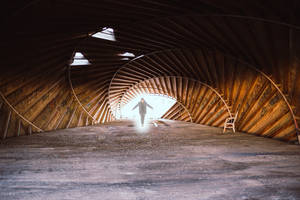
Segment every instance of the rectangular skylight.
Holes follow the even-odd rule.
[[[104,27],[101,32],[98,32],[92,35],[92,37],[98,38],[111,41],[116,41],[114,33],[114,29],[112,28],[110,28]]]

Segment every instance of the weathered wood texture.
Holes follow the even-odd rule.
[[[0,90],[3,95],[1,102],[3,102],[1,110],[3,120],[0,122],[5,122],[4,129],[1,133],[3,138],[28,134],[31,132],[45,131],[80,126],[92,124],[92,120],[79,106],[77,101],[75,100],[64,75],[66,71],[61,68],[56,69],[53,73],[53,68],[49,69],[36,75],[31,75],[36,71],[28,72],[28,74],[22,73],[22,80],[13,77],[9,77],[16,81],[8,84],[0,84]]]
[[[177,120],[189,122],[193,121],[192,120],[190,116],[190,114],[182,105],[177,102],[161,117],[165,119]]]

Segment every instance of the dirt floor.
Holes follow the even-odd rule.
[[[260,137],[239,133],[227,133],[223,134],[221,129],[204,126],[190,123],[166,121],[158,123],[158,127],[150,125],[149,131],[137,131],[135,126],[129,121],[122,121],[104,125],[76,128],[38,134],[4,140],[0,146],[0,200],[7,200],[69,200],[73,199],[114,200],[177,200],[182,199],[198,200],[293,200],[300,199],[300,146]]]

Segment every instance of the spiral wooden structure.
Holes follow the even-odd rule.
[[[211,0],[186,1],[136,0],[113,1],[75,0],[52,0],[38,1],[28,0],[9,3],[2,12],[1,53],[2,61],[0,77],[0,134],[2,139],[17,136],[58,129],[96,124],[115,120],[114,112],[138,94],[145,93],[166,95],[174,98],[178,101],[163,117],[169,119],[180,120],[220,127],[223,125],[225,118],[238,111],[237,130],[244,132],[291,142],[299,141],[300,86],[300,16],[298,12],[300,5],[299,1],[267,0],[263,1]],[[94,34],[108,28],[112,29],[116,41],[94,38]],[[71,65],[75,52],[79,52],[89,61],[90,65]]]

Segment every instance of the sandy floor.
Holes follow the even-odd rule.
[[[137,132],[132,123],[128,122],[119,122],[98,126],[62,130],[5,140],[0,146],[0,200],[30,200],[34,199],[51,200],[91,199],[112,200],[154,200],[200,199],[219,200],[229,199],[244,200],[287,200],[300,199],[300,146],[285,143],[265,138],[238,133],[234,134],[230,133],[223,134],[221,129],[208,127],[189,123],[165,121],[156,127],[150,125],[149,131]]]

